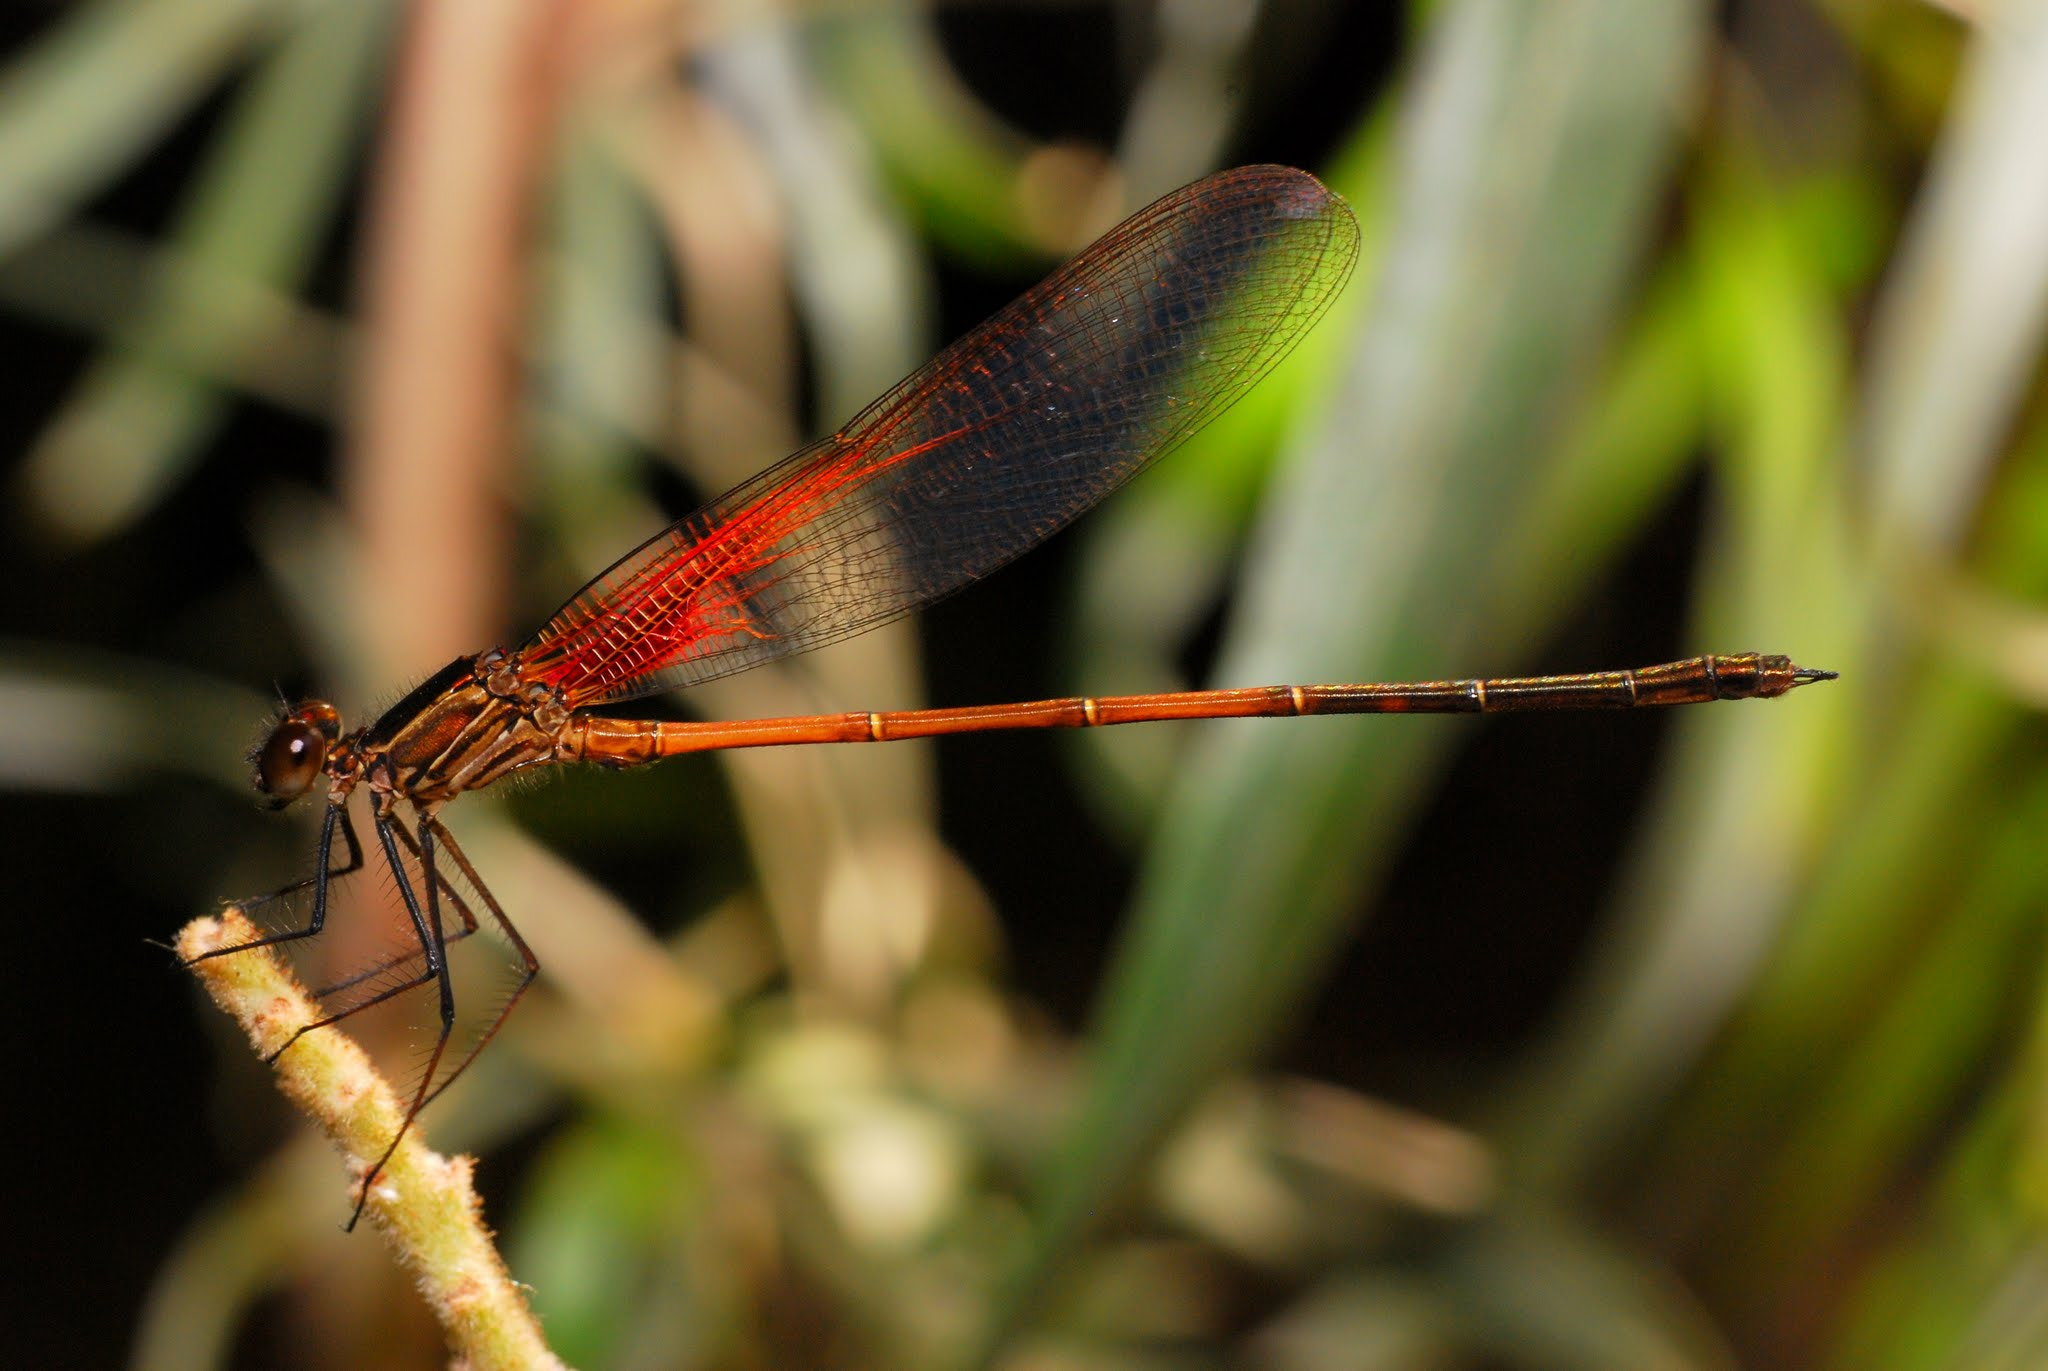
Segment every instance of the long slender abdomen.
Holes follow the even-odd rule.
[[[1749,654],[1700,657],[1647,668],[1566,675],[1423,682],[1256,687],[1129,696],[1081,697],[910,711],[830,714],[740,721],[652,721],[578,717],[565,726],[557,756],[630,767],[693,752],[745,747],[891,741],[971,732],[1066,727],[1078,728],[1177,719],[1272,717],[1385,713],[1489,713],[1661,707],[1725,699],[1770,698],[1833,674],[1795,667],[1786,657]]]

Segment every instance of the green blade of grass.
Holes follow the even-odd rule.
[[[1857,1224],[1880,1207],[1883,1190],[1901,1158],[1915,1156],[1979,1082],[1985,1057],[1994,1052],[2010,1026],[2015,985],[2001,985],[2000,970],[2027,956],[2036,934],[2044,884],[2038,838],[2048,817],[2048,787],[2039,777],[2009,798],[1999,831],[1987,842],[1939,927],[1885,995],[1876,1019],[1804,1102],[1799,1127],[1769,1161],[1753,1212],[1757,1230],[1744,1243],[1759,1258],[1745,1267],[1761,1274],[1765,1287],[1748,1292],[1754,1300],[1782,1299],[1784,1272],[1823,1273],[1823,1256],[1850,1242]]]
[[[1685,82],[1701,37],[1698,6],[1584,3],[1539,7],[1470,3],[1443,8],[1406,108],[1380,294],[1358,337],[1335,404],[1300,451],[1259,547],[1218,676],[1226,681],[1375,679],[1440,673],[1486,646],[1481,581],[1532,486],[1535,463],[1633,265],[1672,146],[1671,91]],[[1092,1081],[1044,1186],[1043,1226],[1018,1288],[1022,1302],[1125,1185],[1152,1145],[1206,1082],[1269,1042],[1339,936],[1451,729],[1406,719],[1334,729],[1315,724],[1212,732],[1173,792],[1136,899],[1133,921],[1101,1002]]]
[[[1833,708],[1817,714],[1803,698],[1781,709],[1717,711],[1674,721],[1675,746],[1641,829],[1652,837],[1630,860],[1609,935],[1510,1108],[1509,1147],[1523,1178],[1568,1188],[1596,1170],[1691,1064],[1761,954],[1810,858],[1826,774],[1850,717],[1837,691]],[[1829,505],[1846,393],[1847,344],[1818,272],[1775,197],[1744,175],[1713,175],[1695,210],[1689,303],[1709,410],[1727,456],[1701,593],[1701,641],[1789,651],[1855,675],[1841,606],[1848,601],[1840,525]]]
[[[23,472],[30,494],[48,520],[70,537],[97,540],[139,518],[175,481],[219,426],[227,407],[216,377],[234,368],[229,360],[276,329],[274,301],[308,271],[345,182],[345,164],[357,138],[392,12],[388,5],[368,1],[319,9],[275,47],[252,77],[185,205],[147,301],[88,372],[33,448]]]
[[[939,45],[930,16],[912,11],[885,10],[823,17],[807,29],[805,49],[821,80],[859,126],[874,155],[910,200],[927,229],[954,255],[993,269],[1014,269],[1045,251],[1045,241],[1021,230],[1014,208],[1018,169],[1031,149],[1027,139],[1004,124],[959,82]]]
[[[194,104],[267,22],[291,7],[276,0],[105,0],[78,8],[0,75],[0,254],[60,220],[120,172],[175,119]]]
[[[1880,537],[1905,537],[1932,547],[1949,547],[1965,533],[2017,406],[2033,379],[2048,317],[2048,178],[2040,174],[2039,130],[2048,126],[2048,4],[2027,0],[1998,6],[1995,19],[1980,29],[1921,202],[1916,208],[1897,270],[1880,306],[1858,436],[1870,464],[1873,519]]]

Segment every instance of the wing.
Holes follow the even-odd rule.
[[[1347,207],[1308,173],[1260,165],[1220,173],[1176,191],[1136,214],[860,412],[838,432],[779,462],[632,550],[572,598],[522,651],[527,676],[558,688],[573,708],[701,683],[871,629],[962,588],[1046,539],[1235,401],[1297,343],[1343,286],[1358,253],[1358,229]]]

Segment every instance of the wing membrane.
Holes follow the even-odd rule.
[[[572,598],[524,649],[528,674],[559,688],[572,708],[700,683],[868,630],[955,591],[1037,545],[1227,407],[1272,367],[1323,313],[1354,265],[1359,235],[1348,209],[1309,174],[1282,167],[1251,167],[1218,174],[1177,191],[1138,213],[860,412],[838,432],[777,463],[634,549]]]

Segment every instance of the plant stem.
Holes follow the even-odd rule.
[[[472,1184],[473,1159],[440,1157],[419,1141],[416,1128],[403,1138],[370,1188],[364,1210],[390,1243],[444,1329],[456,1366],[466,1371],[528,1371],[533,1368],[562,1368],[493,1243]],[[281,1091],[341,1149],[358,1184],[401,1124],[399,1098],[356,1042],[332,1025],[301,1038],[273,1062]],[[197,918],[180,931],[176,947],[217,1005],[241,1025],[259,1056],[268,1057],[319,1016],[318,1008],[273,948],[256,948],[232,955],[196,960],[209,952],[250,942],[260,934],[239,910],[230,908],[217,918]]]

